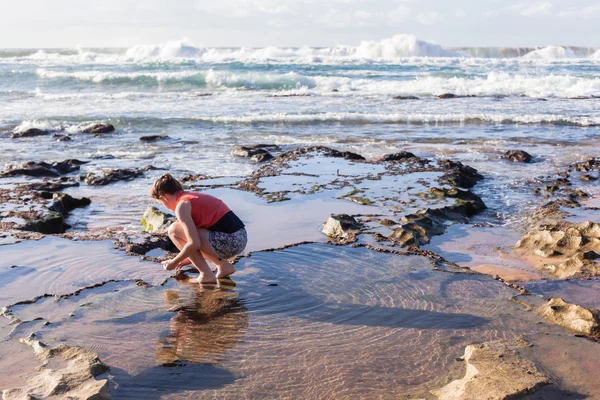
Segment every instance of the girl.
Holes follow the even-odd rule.
[[[226,260],[242,252],[247,244],[247,234],[243,222],[219,199],[207,194],[184,191],[182,185],[170,174],[165,174],[154,183],[151,190],[151,196],[167,208],[175,212],[178,220],[169,227],[168,235],[180,251],[179,255],[162,263],[166,270],[178,270],[191,263],[197,268],[200,274],[198,283],[216,283],[217,279],[224,278],[234,273],[236,268]],[[217,266],[217,272],[216,277],[204,259],[209,260]]]

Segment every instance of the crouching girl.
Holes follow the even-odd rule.
[[[217,198],[208,194],[183,191],[182,185],[170,174],[165,174],[154,183],[151,190],[151,196],[167,208],[175,212],[178,220],[171,225],[168,232],[170,238],[180,251],[179,255],[162,263],[165,270],[177,270],[191,263],[199,270],[198,283],[215,283],[217,279],[224,278],[234,273],[235,269],[228,259],[242,252],[247,244],[247,234],[243,223],[237,216],[224,202]],[[209,267],[206,260],[210,261],[216,265],[217,271],[216,276]]]

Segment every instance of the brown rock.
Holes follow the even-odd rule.
[[[10,400],[53,398],[72,399],[91,399],[98,400],[111,399],[109,379],[99,377],[110,370],[108,366],[102,363],[95,353],[81,348],[62,345],[55,348],[50,348],[40,342],[29,338],[20,340],[33,348],[35,353],[43,363],[28,379],[25,387],[3,390],[3,399]]]
[[[93,124],[81,130],[83,131],[80,132],[85,133],[98,134],[112,132],[116,130],[112,124],[96,123],[98,124]]]
[[[473,400],[477,399],[496,400],[516,399],[534,392],[542,387],[551,383],[548,377],[539,372],[533,363],[520,357],[515,346],[509,346],[505,341],[466,346],[464,360],[466,364],[466,374],[462,379],[453,381],[440,389],[431,391],[438,399],[449,400]]]
[[[50,134],[47,130],[43,130],[35,128],[31,128],[21,132],[13,132],[8,136],[11,138],[25,138],[41,136]]]
[[[566,303],[562,298],[552,298],[548,303],[537,308],[538,313],[547,319],[559,325],[589,336],[600,336],[600,310],[596,309],[588,309],[578,305]]]

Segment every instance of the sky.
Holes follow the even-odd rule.
[[[158,44],[187,37],[196,45],[214,47],[312,46],[357,45],[363,40],[378,40],[398,34],[408,33],[446,47],[512,47],[566,45],[600,47],[600,0],[119,0],[96,0],[92,2],[77,0],[0,0],[0,48],[115,47],[127,47],[139,44]]]

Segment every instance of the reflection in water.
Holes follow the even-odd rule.
[[[164,295],[167,302],[176,314],[170,321],[170,332],[162,337],[158,342],[157,359],[162,364],[169,364],[179,361],[185,361],[201,363],[211,363],[219,361],[219,357],[229,349],[233,348],[242,338],[248,326],[248,317],[247,310],[239,299],[233,281],[227,285],[221,284],[220,287],[204,287],[196,285],[186,297],[182,299],[181,292],[174,290],[167,290]]]

